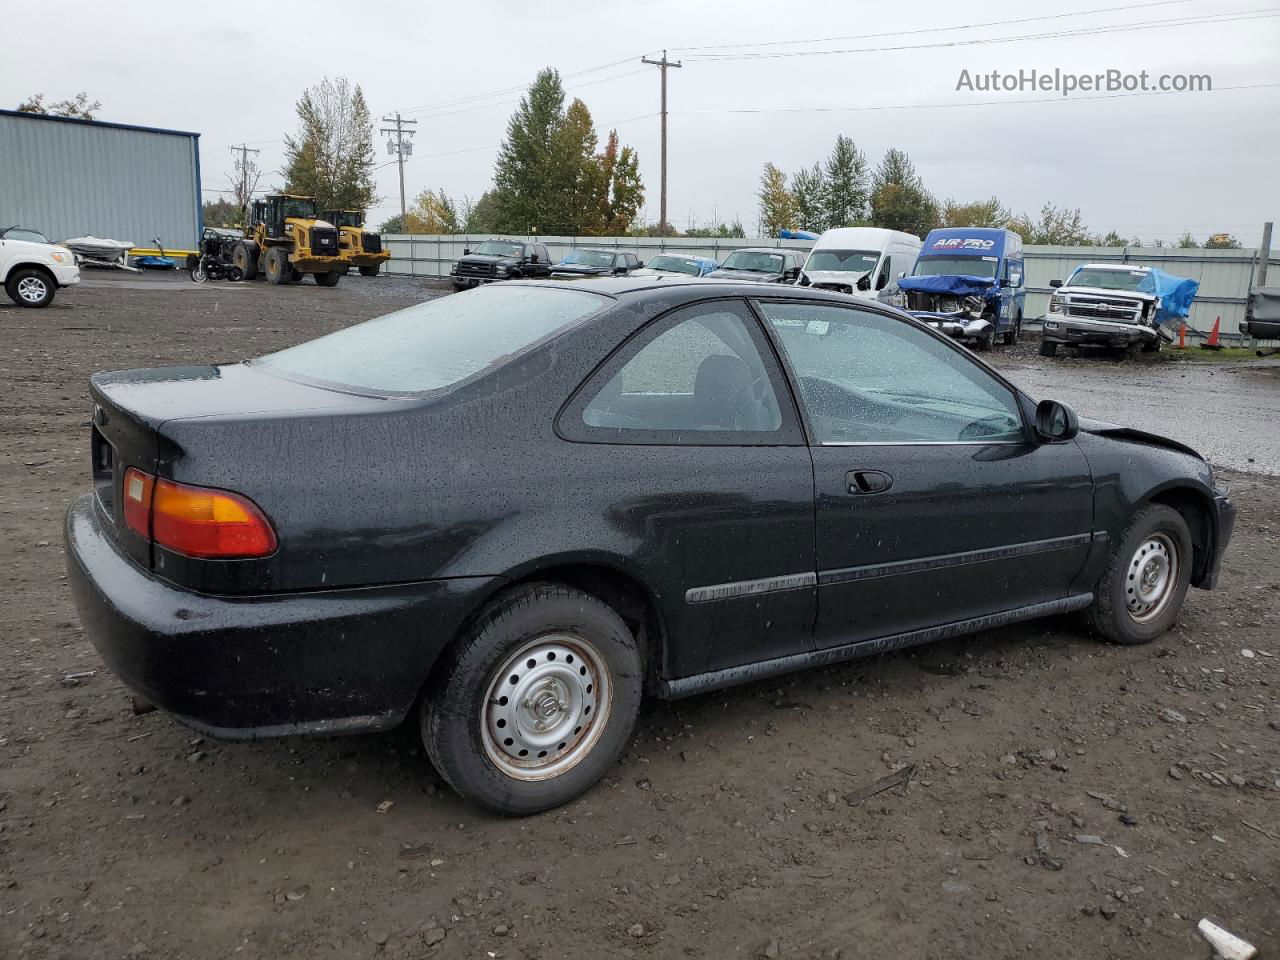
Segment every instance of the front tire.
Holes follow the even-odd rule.
[[[375,264],[371,265],[359,266],[359,272],[361,276],[368,277],[375,277],[378,275],[380,268],[380,264]]]
[[[13,272],[6,282],[6,291],[11,300],[20,307],[29,308],[43,308],[52,303],[56,292],[56,284],[48,273],[36,268],[22,268]]]
[[[327,287],[332,287],[337,286],[342,275],[342,271],[337,270],[324,273],[314,273],[315,282],[319,285]]]
[[[1043,357],[1055,357],[1057,353],[1058,342],[1042,339],[1039,346],[1039,355]]]
[[[241,270],[242,277],[246,280],[253,280],[257,275],[257,252],[256,245],[249,243],[237,243],[232,251],[232,263]]]
[[[1178,511],[1160,504],[1147,504],[1138,510],[1114,549],[1108,564],[1095,590],[1095,601],[1086,614],[1094,630],[1113,643],[1132,645],[1150,642],[1168,630],[1177,619],[1189,585],[1193,553],[1191,535],[1186,521]]]
[[[274,285],[282,285],[292,282],[292,266],[289,261],[285,249],[281,247],[273,247],[267,251],[265,269],[267,281]]]
[[[1013,346],[1017,344],[1020,337],[1022,319],[1020,315],[1016,315],[1009,330],[1003,336],[1003,343],[1008,346]]]
[[[638,645],[630,630],[613,609],[591,595],[558,584],[535,584],[512,591],[491,604],[468,633],[447,652],[434,672],[422,704],[419,727],[426,750],[439,773],[459,794],[497,813],[527,816],[564,804],[591,788],[617,760],[631,736],[641,699],[642,663]]]

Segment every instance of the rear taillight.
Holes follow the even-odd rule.
[[[125,519],[127,526],[141,536],[178,553],[197,558],[228,559],[263,557],[275,552],[277,541],[270,523],[259,508],[247,498],[231,492],[159,479],[131,467],[124,476]]]

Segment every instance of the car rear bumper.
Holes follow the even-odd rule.
[[[464,618],[496,582],[492,577],[469,577],[376,587],[253,596],[214,596],[185,590],[155,576],[116,550],[88,494],[71,504],[65,528],[67,576],[84,631],[109,667],[135,692],[189,725],[215,736],[244,739],[290,734],[371,731],[396,726],[408,713],[438,653],[451,640]]]

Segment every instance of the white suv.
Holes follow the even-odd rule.
[[[80,274],[73,253],[65,247],[52,244],[38,231],[18,226],[0,228],[0,281],[10,298],[21,307],[39,308],[47,306],[53,301],[57,288],[79,284]]]

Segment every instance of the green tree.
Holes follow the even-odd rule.
[[[795,201],[795,226],[800,229],[819,232],[825,229],[829,221],[827,211],[828,186],[821,164],[815,163],[812,167],[799,169],[791,178],[791,192]]]
[[[850,226],[866,222],[870,197],[869,165],[865,154],[857,148],[852,139],[839,134],[825,165],[824,185],[825,189],[823,221],[817,229]]]
[[[1025,212],[1011,221],[1009,227],[1022,236],[1025,243],[1035,245],[1060,245],[1069,246],[1092,245],[1094,238],[1084,223],[1079,209],[1058,208],[1051,204],[1046,203],[1041,210],[1039,218],[1034,220]]]
[[[540,231],[555,235],[578,235],[600,225],[596,222],[607,203],[610,171],[604,171],[595,153],[598,142],[589,110],[581,99],[574,99],[553,129],[545,180],[542,185],[546,198],[543,216],[539,222]]]
[[[797,211],[796,198],[788,188],[786,175],[773,163],[767,162],[764,166],[757,195],[759,203],[759,220],[761,233],[766,236],[775,236],[780,229],[792,227],[796,220]]]
[[[400,215],[397,214],[382,222],[378,229],[380,234],[400,234],[405,233],[403,221]]]
[[[376,201],[373,174],[373,123],[360,85],[352,86],[346,78],[326,79],[306,90],[296,104],[299,126],[296,136],[285,136],[287,192],[316,197],[320,209],[366,209]]]
[[[435,191],[425,190],[416,197],[411,208],[406,212],[403,232],[413,234],[425,234],[432,235],[462,233],[460,222],[455,205],[442,188]]]
[[[630,232],[644,203],[644,189],[638,166],[638,153],[630,146],[623,146],[609,169],[608,182],[609,209],[604,232],[609,235],[625,235]],[[617,132],[611,131],[609,143],[614,150],[617,146]]]
[[[204,200],[203,205],[203,221],[206,226],[232,227],[241,225],[241,209],[236,203],[223,197],[213,200]]]
[[[1204,244],[1204,249],[1240,249],[1242,245],[1238,239],[1227,233],[1211,234]]]
[[[891,147],[885,154],[872,179],[872,191],[870,201],[871,221],[874,226],[903,231],[922,237],[939,222],[938,204],[925,188],[908,155],[903,151]]]
[[[1184,231],[1175,243],[1175,247],[1185,249],[1200,248],[1200,244],[1189,231]]]
[[[1012,213],[1000,203],[995,196],[986,200],[962,203],[949,199],[943,203],[940,212],[940,227],[973,227],[1004,228],[1012,219]]]
[[[53,103],[46,106],[44,102],[44,94],[36,94],[18,105],[17,112],[93,120],[95,112],[101,108],[101,102],[96,100],[90,103],[86,92],[82,91],[73,98]]]
[[[1120,234],[1116,230],[1112,229],[1105,234],[1098,235],[1092,242],[1094,246],[1107,247],[1140,246],[1140,241],[1136,240],[1131,241]]]
[[[494,190],[486,190],[474,204],[468,200],[464,204],[463,233],[478,234],[500,232],[503,228],[501,220],[502,212],[500,206],[501,200]]]
[[[730,223],[718,222],[686,231],[684,236],[694,238],[745,238],[745,230],[740,220],[736,219]]]
[[[540,229],[550,212],[552,201],[549,184],[556,145],[556,134],[563,118],[565,95],[558,71],[545,67],[537,76],[508,122],[506,137],[498,152],[494,181],[502,229],[525,233]]]

